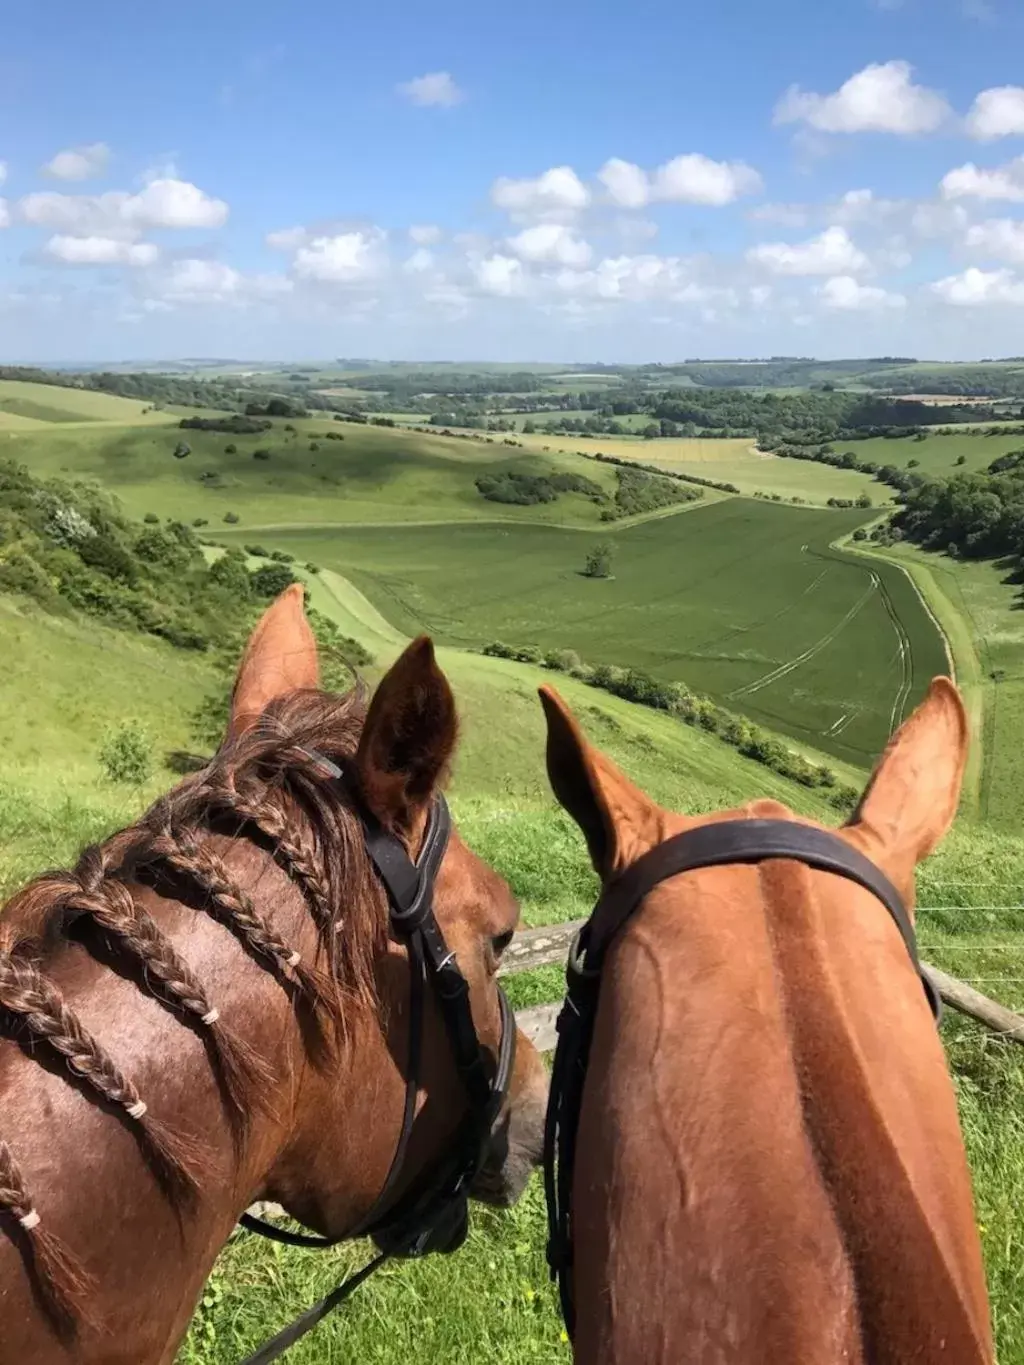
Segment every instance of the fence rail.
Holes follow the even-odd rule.
[[[945,1004],[977,1021],[1007,1040],[1024,1045],[1024,1017],[985,995],[966,982],[954,977],[927,963],[922,966]],[[499,975],[513,975],[542,966],[564,963],[573,937],[585,921],[580,920],[521,931],[506,950]],[[515,1012],[518,1026],[540,1051],[550,1051],[555,1045],[558,1004],[544,1004]]]

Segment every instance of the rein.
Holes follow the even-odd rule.
[[[438,793],[430,809],[421,852],[414,863],[399,839],[363,813],[366,849],[388,896],[391,933],[407,947],[410,969],[410,1027],[405,1096],[402,1125],[388,1175],[372,1207],[356,1228],[336,1239],[290,1231],[246,1213],[238,1220],[246,1230],[286,1245],[323,1250],[365,1235],[374,1239],[380,1253],[241,1363],[245,1365],[267,1365],[278,1358],[351,1295],[369,1276],[391,1258],[416,1258],[436,1251],[448,1254],[462,1245],[468,1233],[468,1191],[483,1162],[490,1134],[506,1097],[514,1063],[516,1028],[511,1006],[499,985],[501,1032],[497,1062],[490,1076],[489,1056],[479,1041],[469,1003],[469,986],[445,940],[433,909],[434,884],[450,838],[451,818],[445,799]],[[389,1207],[402,1173],[414,1124],[419,1091],[427,982],[432,987],[443,1018],[458,1073],[467,1094],[470,1108],[447,1153],[420,1185]],[[320,754],[310,754],[332,780],[341,782],[342,770]]]
[[[609,947],[646,897],[660,883],[679,874],[707,867],[758,863],[775,859],[794,860],[814,869],[839,875],[864,887],[881,902],[895,922],[937,1023],[941,1016],[940,997],[920,966],[913,927],[899,893],[877,866],[835,834],[793,821],[753,819],[725,821],[704,825],[671,838],[654,847],[609,882],[571,948],[567,965],[567,994],[557,1023],[558,1039],[552,1073],[544,1143],[544,1169],[549,1231],[548,1260],[552,1279],[557,1281],[564,1320],[570,1339],[574,1335],[576,1316],[573,1289],[573,1237],[571,1201],[577,1134],[589,1053],[598,1007],[601,972]]]

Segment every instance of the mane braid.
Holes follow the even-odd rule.
[[[138,1090],[94,1038],[37,962],[83,921],[135,962],[142,988],[200,1032],[219,1077],[236,1143],[242,1140],[254,1105],[266,1104],[274,1079],[264,1062],[223,1021],[196,974],[130,890],[136,871],[161,865],[206,892],[209,910],[290,989],[312,1006],[316,1020],[342,1031],[345,999],[367,1009],[377,1008],[376,965],[387,943],[388,921],[383,892],[366,853],[360,819],[336,783],[327,784],[318,753],[345,767],[352,763],[365,717],[365,691],[360,684],[343,697],[317,692],[294,692],[271,704],[256,727],[226,742],[206,769],[183,781],[134,826],[83,852],[74,872],[51,872],[37,879],[11,901],[0,922],[0,1021],[7,1015],[17,1036],[55,1052],[90,1093],[116,1108],[142,1144],[154,1174],[176,1207],[195,1202],[201,1153],[194,1139],[173,1132],[151,1114]],[[59,1334],[93,1325],[88,1318],[89,1278],[34,1209],[12,1149],[0,1138],[0,1222],[22,1246],[34,1288]],[[276,860],[304,893],[328,970],[304,962],[264,917],[209,843],[213,820],[231,816],[260,834]],[[97,948],[93,934],[78,938],[86,950]]]

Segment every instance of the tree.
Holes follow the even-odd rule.
[[[584,575],[596,579],[606,579],[611,577],[611,570],[614,553],[614,546],[608,541],[597,544],[588,552],[585,563]]]
[[[261,598],[275,598],[297,580],[295,574],[288,565],[277,562],[271,562],[261,566],[250,575],[251,588],[254,595]]]
[[[188,456],[192,452],[190,447],[186,442],[182,441],[176,445],[173,454],[176,459],[182,459]]]

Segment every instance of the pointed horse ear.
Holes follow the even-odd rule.
[[[891,739],[847,828],[856,833],[872,857],[887,871],[899,887],[912,882],[914,866],[933,851],[950,828],[956,816],[969,746],[969,723],[959,691],[947,677],[934,678],[926,697]]]
[[[273,700],[292,691],[317,688],[319,684],[319,669],[316,643],[305,614],[303,584],[294,582],[281,594],[260,618],[248,642],[236,679],[232,694],[228,738],[237,738],[253,726],[266,708]]]
[[[610,759],[588,743],[570,709],[554,688],[543,686],[539,691],[548,726],[546,758],[548,775],[555,796],[581,828],[595,869],[605,882],[659,840],[652,830],[657,828],[659,808],[622,773]]]
[[[455,703],[448,681],[436,663],[432,641],[424,635],[410,644],[378,685],[369,708],[355,760],[364,801],[372,813],[387,828],[409,832],[446,775],[456,746],[458,724]]]

